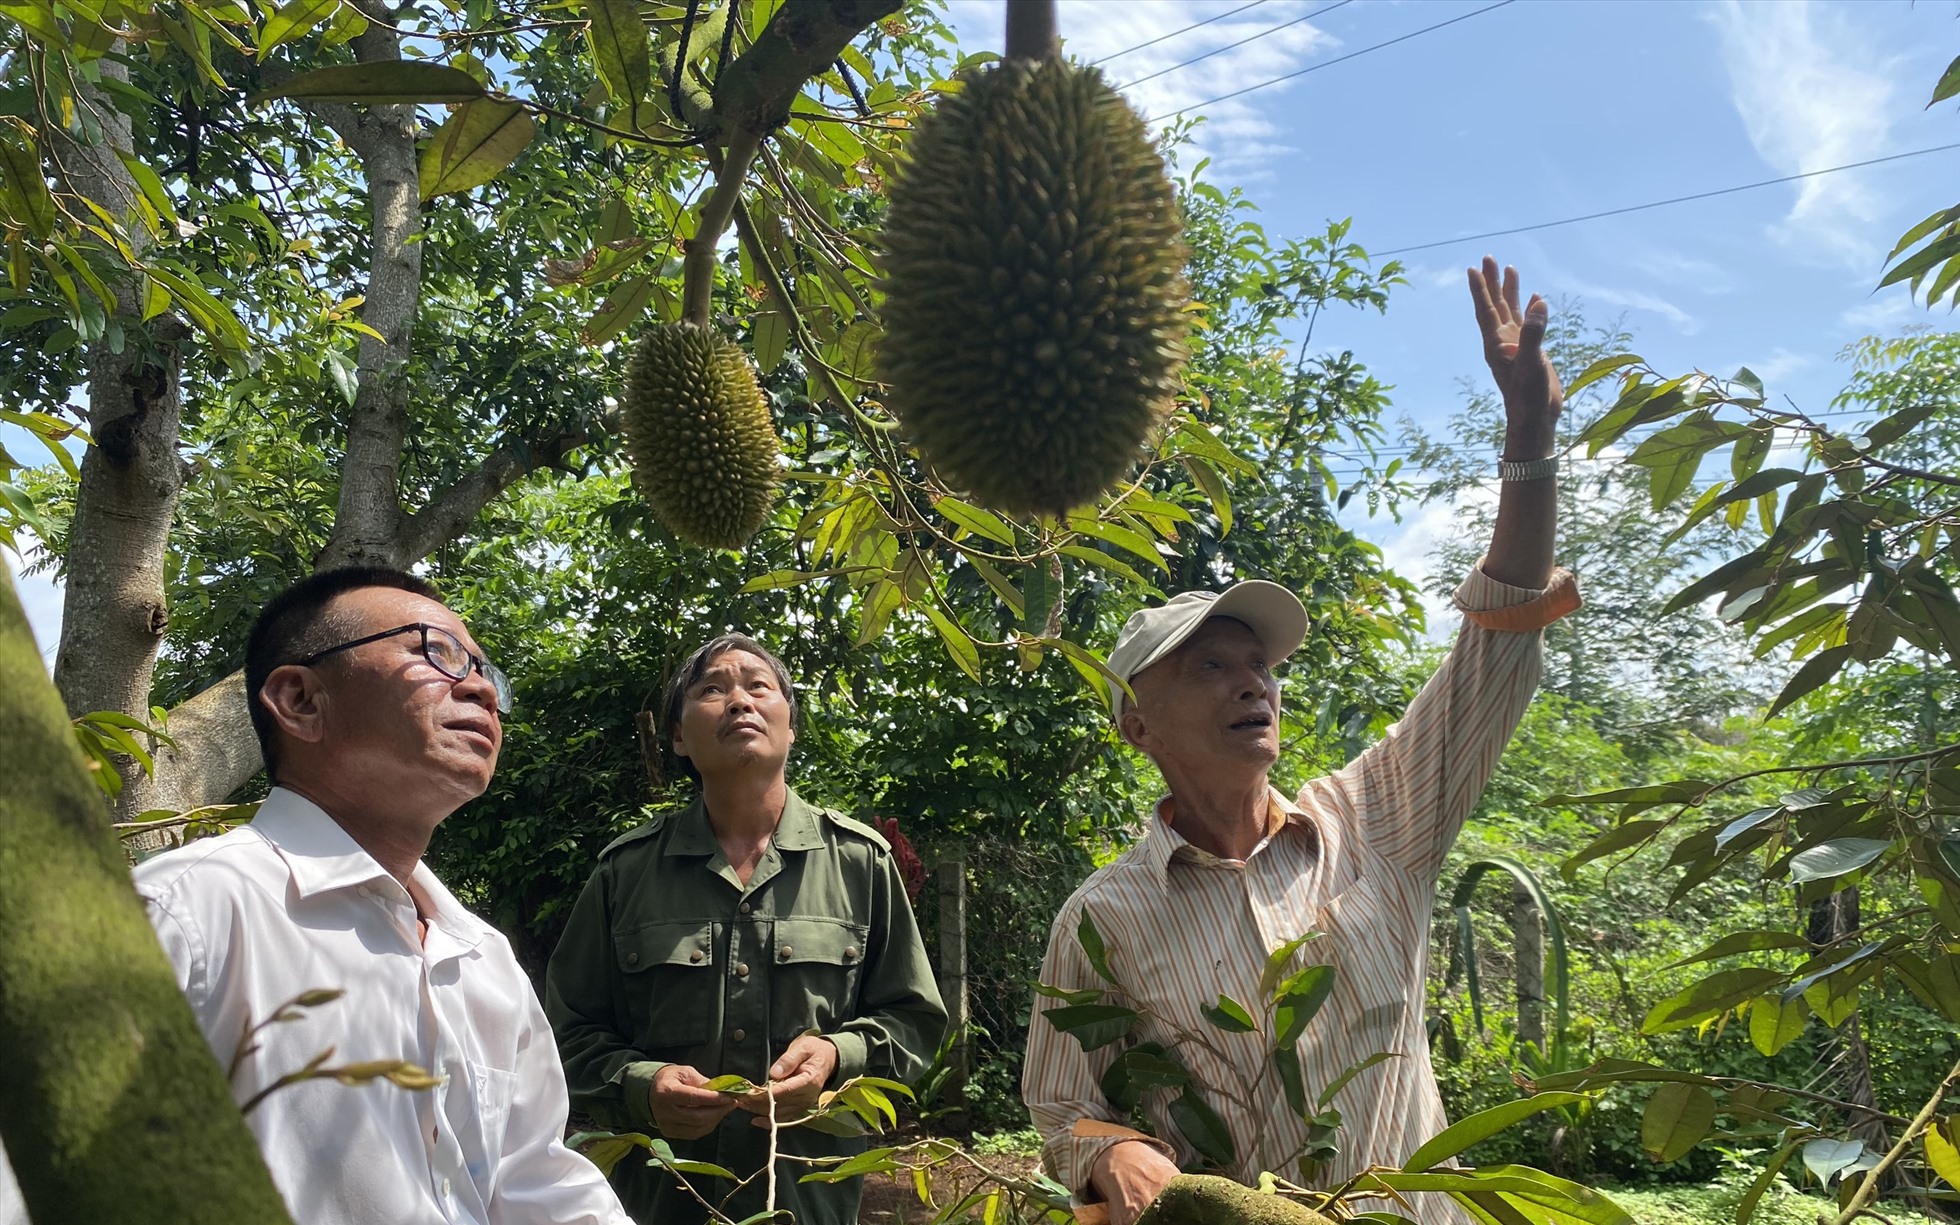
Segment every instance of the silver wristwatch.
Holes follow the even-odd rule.
[[[1499,460],[1498,473],[1501,482],[1535,481],[1555,476],[1559,468],[1558,456],[1554,455],[1538,459],[1523,461]]]

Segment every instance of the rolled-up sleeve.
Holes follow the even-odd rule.
[[[1388,862],[1421,879],[1432,880],[1477,801],[1535,691],[1542,672],[1542,626],[1577,605],[1570,576],[1560,571],[1546,589],[1517,588],[1488,577],[1479,564],[1456,590],[1454,603],[1466,618],[1444,662],[1381,741],[1343,769],[1308,786],[1333,788],[1354,812],[1369,847]]]

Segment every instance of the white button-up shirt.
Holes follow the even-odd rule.
[[[213,1052],[232,1073],[233,1092],[241,1104],[326,1052],[328,1067],[375,1060],[405,1060],[444,1078],[434,1090],[411,1091],[381,1080],[357,1086],[315,1078],[275,1089],[246,1116],[276,1183],[299,1225],[630,1225],[598,1168],[562,1144],[568,1097],[555,1044],[532,987],[500,934],[466,911],[423,864],[411,877],[414,898],[321,809],[292,791],[273,789],[250,825],[153,858],[136,868],[136,885]],[[342,997],[257,1029],[240,1059],[241,1038],[304,992],[340,988]],[[417,900],[427,921],[426,938],[418,933]]]

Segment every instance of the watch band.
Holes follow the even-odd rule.
[[[1499,460],[1498,473],[1500,481],[1506,482],[1539,480],[1555,476],[1559,469],[1559,458],[1555,455],[1537,459],[1524,461]]]

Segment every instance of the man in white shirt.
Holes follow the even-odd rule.
[[[598,1168],[562,1144],[568,1097],[553,1038],[532,988],[500,934],[465,910],[420,860],[437,824],[486,789],[496,765],[510,685],[427,582],[394,570],[350,569],[318,573],[267,604],[247,642],[246,679],[254,723],[275,786],[249,825],[153,858],[136,869],[136,885],[214,1053],[230,1069],[233,1088],[294,1219],[302,1225],[629,1225]],[[323,1070],[372,1061],[404,1061],[440,1078],[432,1089],[316,1076],[278,1084],[321,1058]]]

